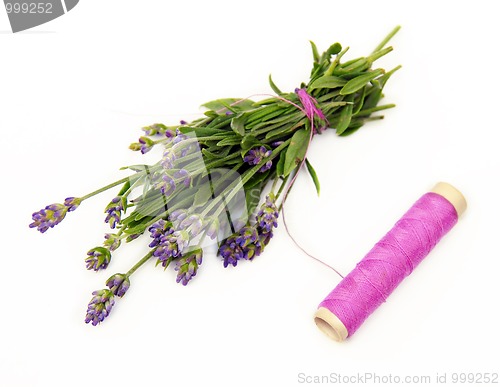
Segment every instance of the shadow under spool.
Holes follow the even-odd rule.
[[[342,319],[326,307],[320,306],[317,310],[314,316],[314,320],[319,329],[331,338],[339,342],[344,340],[350,335]],[[449,184],[441,182],[435,185],[433,189],[430,192],[437,194],[448,201],[456,210],[457,218],[460,217],[467,207],[466,201],[463,195],[455,188]],[[344,279],[338,286],[340,286],[345,279]],[[330,294],[336,291],[334,289]]]

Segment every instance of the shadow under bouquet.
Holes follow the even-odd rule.
[[[335,42],[321,55],[312,41],[313,67],[308,81],[292,92],[282,92],[269,77],[269,82],[274,93],[261,100],[231,98],[215,100],[202,105],[207,109],[202,117],[191,122],[181,121],[179,125],[169,126],[159,123],[142,128],[144,134],[129,148],[145,154],[155,147],[161,148],[162,157],[153,165],[140,164],[124,167],[132,172],[129,176],[81,197],[69,197],[62,203],[49,205],[32,215],[31,227],[43,233],[59,223],[85,200],[117,186],[118,191],[105,208],[105,221],[112,230],[104,235],[104,243],[88,251],[85,260],[87,270],[101,271],[107,268],[114,252],[124,243],[131,242],[143,234],[148,234],[149,252],[126,272],[113,274],[107,281],[104,289],[95,291],[87,309],[85,322],[97,325],[108,316],[117,298],[122,298],[129,289],[131,275],[146,262],[152,260],[165,269],[170,266],[177,272],[177,282],[187,285],[198,273],[207,246],[217,243],[217,253],[225,267],[236,266],[241,260],[252,260],[263,252],[272,239],[282,207],[300,169],[305,165],[319,193],[320,184],[313,167],[306,158],[309,145],[316,136],[331,128],[340,136],[352,134],[369,121],[384,118],[375,113],[395,106],[391,104],[379,105],[385,84],[399,66],[389,71],[372,67],[376,60],[393,50],[385,46],[400,27],[396,27],[368,56],[341,62],[348,49]]]

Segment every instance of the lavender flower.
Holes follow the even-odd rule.
[[[270,233],[274,227],[275,228],[278,226],[277,219],[279,215],[278,210],[275,204],[274,199],[274,195],[271,194],[266,197],[266,201],[262,205],[256,217],[256,221],[259,228],[264,232]]]
[[[202,249],[197,249],[190,252],[186,255],[181,257],[177,260],[175,270],[178,271],[176,281],[177,283],[181,282],[185,286],[197,273],[197,271],[202,262],[202,257],[203,253]]]
[[[208,226],[206,228],[206,235],[212,240],[216,238],[219,232],[219,226],[220,228],[219,220],[216,218],[208,222]]]
[[[184,185],[187,189],[190,186],[191,182],[191,177],[187,170],[183,169],[180,169],[174,173],[174,178],[178,180],[179,183]]]
[[[274,195],[272,194],[266,197],[266,202],[262,204],[261,208],[256,217],[256,222],[255,226],[247,225],[239,230],[241,231],[232,235],[224,241],[219,248],[218,253],[223,259],[225,268],[230,265],[236,266],[238,261],[242,259],[251,260],[262,253],[264,249],[268,244],[273,236],[272,229],[277,227],[278,212],[274,200]]]
[[[71,212],[75,210],[80,204],[82,200],[80,198],[70,197],[65,199],[64,204],[60,204],[58,203],[49,205],[39,211],[32,214],[32,218],[33,222],[28,226],[31,228],[37,227],[35,228],[42,233],[46,232],[50,228],[52,228],[61,222],[66,216],[67,212]]]
[[[73,197],[69,197],[65,199],[64,204],[68,209],[67,211],[70,212],[76,210],[81,203],[82,199],[81,198]]]
[[[142,135],[139,139],[140,146],[140,150],[142,154],[144,154],[148,152],[152,149],[154,145],[154,141],[147,137],[143,136]]]
[[[245,226],[247,227],[243,227],[240,231],[240,235],[235,239],[236,243],[240,245],[242,248],[246,248],[248,245],[257,243],[258,237],[258,233],[256,228],[251,226]]]
[[[130,286],[130,282],[129,277],[124,274],[117,273],[110,277],[106,282],[106,284],[113,294],[119,297],[123,297],[125,293],[126,293]]]
[[[157,264],[161,263],[164,268],[168,267],[168,266],[173,259],[180,257],[185,249],[189,243],[189,234],[185,231],[176,231],[170,234],[164,235],[160,238],[158,246],[152,254],[158,259]]]
[[[244,157],[244,161],[250,165],[257,165],[267,158],[271,156],[272,152],[264,146],[259,146],[261,147],[256,147],[248,151]],[[259,170],[259,172],[264,172],[271,168],[272,164],[272,160],[268,160]]]
[[[85,319],[85,323],[91,322],[93,326],[95,326],[102,322],[109,314],[114,304],[114,295],[112,291],[107,289],[101,289],[103,290],[93,291],[93,297],[88,305],[87,312]]]
[[[187,211],[183,209],[179,209],[172,211],[169,216],[169,220],[172,222],[176,222],[174,221],[180,222],[186,218],[187,216]]]
[[[203,223],[199,215],[193,214],[186,218],[181,222],[180,223],[179,228],[182,230],[188,230],[191,237],[194,237],[198,235],[201,231],[203,227]]]
[[[104,246],[111,252],[117,250],[120,246],[121,244],[121,240],[118,234],[106,233],[105,236]]]
[[[120,224],[121,218],[121,214],[124,209],[124,204],[126,200],[123,196],[118,196],[113,198],[106,208],[104,212],[108,214],[105,219],[105,223],[109,223],[111,229],[114,229],[119,222]]]
[[[172,224],[168,222],[163,219],[161,219],[152,225],[148,230],[151,234],[150,236],[154,239],[149,245],[149,247],[154,248],[160,244],[163,237],[172,233],[173,233]]]
[[[168,175],[167,174],[163,174],[160,180],[156,182],[155,188],[160,189],[161,193],[167,197],[171,195],[175,190],[176,189],[176,185],[174,179]]]
[[[161,161],[160,159],[160,163],[165,170],[168,170],[173,169],[175,164],[176,158],[174,151],[171,149],[165,149]]]
[[[174,133],[171,128],[168,127],[163,124],[159,123],[148,126],[142,128],[142,129],[148,137],[149,136],[160,135],[164,135],[167,137],[173,137]]]
[[[181,146],[176,144],[179,144],[187,140],[189,137],[184,134],[178,129],[177,128],[176,135],[173,139],[172,144],[177,145],[176,149],[179,149],[180,146],[180,157],[185,157],[188,153],[189,155],[190,151],[194,150],[195,148],[192,143],[184,144]]]
[[[229,265],[237,266],[238,261],[244,258],[244,251],[236,241],[237,233],[227,238],[223,244],[219,248],[218,254],[223,258],[223,264],[225,268]]]
[[[87,252],[88,257],[85,259],[86,265],[87,270],[92,270],[97,271],[101,269],[106,269],[111,259],[111,253],[107,248],[103,247],[95,247]]]

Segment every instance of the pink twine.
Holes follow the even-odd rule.
[[[319,305],[329,310],[340,319],[345,326],[350,337],[364,321],[378,306],[382,304],[403,279],[409,275],[414,269],[427,255],[437,243],[457,222],[457,212],[451,203],[443,197],[435,193],[425,193],[394,226],[372,249]]]
[[[319,119],[323,121],[324,123],[322,127],[318,129],[318,133],[323,131],[328,127],[328,122],[324,114],[318,106],[318,102],[304,89],[298,89],[298,87],[295,91],[304,108],[303,110],[306,115],[311,123],[311,132],[314,132],[314,116],[316,115]]]

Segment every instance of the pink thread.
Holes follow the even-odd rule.
[[[311,131],[314,132],[314,117],[315,115],[324,122],[322,127],[318,129],[318,133],[320,133],[326,129],[329,124],[324,114],[318,106],[318,102],[304,89],[298,89],[298,87],[295,91],[304,108],[303,110],[306,115],[311,123]]]
[[[373,311],[380,306],[405,277],[409,275],[414,269],[427,255],[437,243],[455,224],[458,218],[456,210],[450,202],[440,195],[433,193],[425,193],[394,226],[372,249],[319,305],[329,310],[340,319],[346,328],[350,337]]]

